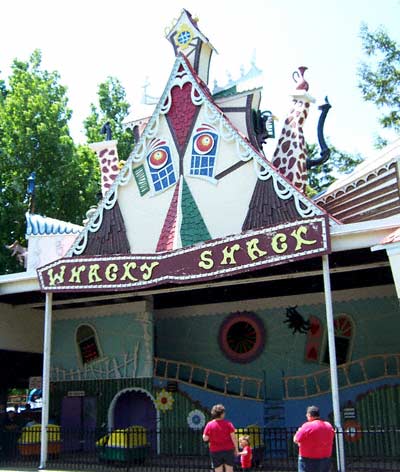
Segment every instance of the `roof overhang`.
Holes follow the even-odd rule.
[[[395,216],[381,220],[373,220],[362,222],[332,226],[331,229],[331,238],[332,252],[334,252],[372,247],[378,244],[395,229],[399,227],[400,219],[400,215],[395,215]]]
[[[12,274],[8,274],[0,276],[0,295],[4,295],[22,293],[36,291],[40,290],[39,283],[36,271],[33,271],[16,273]]]

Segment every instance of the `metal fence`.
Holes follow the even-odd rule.
[[[47,468],[63,470],[136,470],[141,472],[176,471],[207,471],[211,469],[208,447],[202,440],[202,432],[188,429],[179,429],[156,431],[147,431],[143,428],[137,427],[109,432],[105,430],[68,430],[50,426],[49,432]],[[400,428],[372,428],[351,433],[346,432],[344,438],[347,470],[356,472],[389,471],[400,471]],[[296,429],[281,428],[248,430],[253,451],[253,470],[266,471],[296,471],[298,451],[292,440]],[[2,431],[0,437],[0,467],[27,468],[37,468],[39,464],[40,450],[40,426],[30,431]],[[332,470],[337,470],[334,456],[332,462]],[[238,460],[236,469],[241,470]]]

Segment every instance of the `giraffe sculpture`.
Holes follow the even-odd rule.
[[[279,171],[283,175],[300,191],[304,192],[307,180],[307,172],[306,161],[307,157],[305,141],[303,133],[303,125],[307,118],[311,102],[312,104],[316,100],[307,93],[309,86],[307,82],[304,78],[304,73],[308,68],[299,66],[299,70],[293,73],[293,78],[297,85],[295,94],[293,94],[293,104],[290,112],[286,119],[275,151],[273,156],[272,163]]]

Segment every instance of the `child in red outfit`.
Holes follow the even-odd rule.
[[[250,470],[252,463],[252,450],[250,446],[249,437],[250,436],[241,436],[239,439],[239,443],[240,447],[242,450],[239,454],[240,456],[241,466],[244,471],[249,470]]]

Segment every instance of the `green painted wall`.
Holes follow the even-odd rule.
[[[107,431],[107,418],[109,407],[113,399],[122,389],[138,387],[147,391],[155,398],[162,389],[163,385],[154,385],[153,379],[120,379],[116,380],[62,382],[52,383],[51,390],[50,416],[58,425],[60,421],[62,398],[67,396],[68,391],[85,391],[85,396],[96,397],[97,422],[98,438]],[[209,414],[200,404],[193,401],[183,392],[172,392],[174,400],[172,409],[159,413],[161,434],[160,441],[161,452],[195,453],[204,452],[200,436],[202,431],[193,431],[188,427],[187,416],[194,409],[201,409],[209,420]],[[178,446],[180,451],[175,451]]]
[[[300,375],[324,368],[324,364],[304,362],[304,353],[306,336],[302,334],[293,335],[284,322],[285,318],[285,308],[258,310],[257,315],[263,320],[266,331],[266,343],[264,351],[259,358],[248,364],[240,364],[230,361],[221,353],[218,343],[218,334],[221,323],[229,313],[201,316],[194,316],[157,320],[157,352],[160,357],[190,362],[224,372],[261,377],[265,369],[267,377],[267,397],[272,398],[282,398],[282,371],[286,375]],[[355,333],[352,352],[352,360],[372,354],[399,352],[398,334],[400,330],[400,316],[397,299],[393,297],[334,303],[335,316],[345,313],[353,319],[355,327]],[[306,319],[311,315],[318,316],[325,326],[325,308],[323,304],[313,305],[299,305],[298,310]]]
[[[152,349],[153,340],[152,325],[146,322],[141,315],[132,313],[118,315],[73,319],[55,320],[53,327],[52,358],[52,367],[68,371],[82,368],[79,362],[77,345],[75,339],[77,329],[79,325],[87,323],[95,328],[98,338],[103,357],[111,362],[116,359],[119,365],[123,364],[125,355],[132,359],[127,368],[130,376],[143,377],[151,377],[152,369]],[[124,376],[124,368],[121,368],[121,376]],[[96,362],[92,365],[101,365]]]

